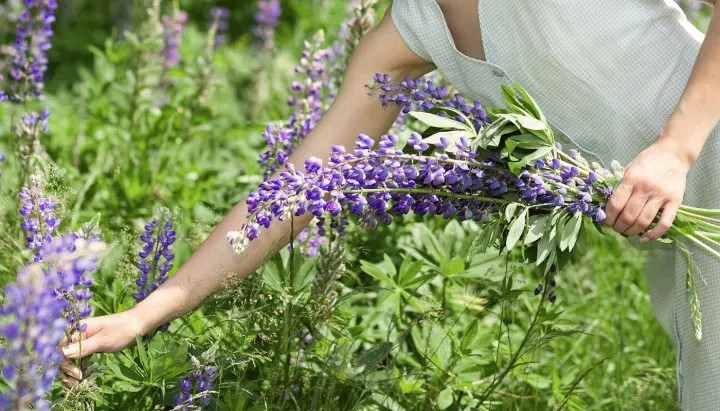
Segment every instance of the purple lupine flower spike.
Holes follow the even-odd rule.
[[[260,50],[271,50],[274,46],[275,29],[279,22],[279,19],[281,15],[281,6],[279,0],[258,0],[258,10],[255,16],[256,25],[252,31],[260,46]]]
[[[226,40],[226,34],[228,30],[229,26],[228,20],[230,16],[230,12],[227,8],[221,7],[213,7],[210,13],[211,17],[210,26],[215,28],[215,35],[214,42],[215,48],[225,44]]]
[[[172,216],[169,210],[161,209],[158,213],[158,217],[152,220],[145,225],[143,234],[139,237],[143,245],[141,250],[138,254],[139,258],[136,265],[140,271],[140,275],[136,280],[137,291],[132,296],[138,302],[142,301],[151,293],[167,280],[167,275],[172,268],[175,256],[172,252],[172,246],[176,239],[176,234],[171,221]]]
[[[284,165],[297,146],[314,128],[319,121],[326,108],[325,93],[328,82],[328,72],[327,68],[330,51],[320,47],[324,39],[322,35],[317,35],[313,42],[306,42],[306,48],[300,61],[300,65],[295,68],[295,73],[299,75],[298,79],[291,83],[291,96],[288,101],[289,106],[295,110],[283,124],[268,124],[262,137],[268,142],[268,150],[261,155],[259,162],[265,169],[264,174],[266,179]]]
[[[0,334],[13,343],[0,346],[0,368],[9,388],[0,393],[0,409],[26,409],[29,404],[35,409],[48,410],[50,405],[45,396],[50,389],[57,374],[62,355],[57,347],[66,331],[81,330],[77,324],[69,325],[67,321],[69,312],[78,310],[70,296],[72,292],[77,291],[76,285],[95,267],[96,263],[105,250],[105,245],[101,242],[66,235],[43,247],[43,262],[33,263],[21,270],[14,282],[5,287],[4,293],[5,297],[4,305],[0,309]]]
[[[24,187],[18,195],[22,201],[19,214],[24,217],[21,227],[25,231],[26,235],[27,247],[34,252],[34,261],[37,262],[41,261],[43,257],[42,253],[44,246],[52,243],[53,239],[53,234],[59,225],[61,221],[54,216],[54,211],[57,205],[57,201],[51,197],[46,197],[43,193],[38,179],[33,178],[30,187]]]
[[[198,409],[198,407],[205,407],[211,404],[214,385],[214,381],[218,374],[217,367],[210,365],[202,365],[195,356],[191,356],[191,361],[195,369],[193,372],[179,382],[180,392],[176,397],[176,402],[177,406],[175,409],[183,411],[193,409]]]
[[[131,295],[138,302],[143,300],[167,280],[169,271],[173,268],[173,261],[175,257],[172,251],[172,246],[176,240],[176,232],[173,228],[171,211],[164,208],[159,210],[157,217],[146,224],[143,233],[140,237],[142,248],[138,255],[137,267],[140,271],[140,275],[135,281],[137,288],[136,292]],[[169,324],[163,324],[157,329],[164,332],[169,328]]]
[[[55,378],[62,355],[56,348],[65,333],[66,325],[61,316],[65,305],[53,293],[57,280],[37,263],[20,271],[15,282],[4,287],[5,302],[0,312],[3,319],[0,328],[1,335],[14,343],[0,346],[0,365],[2,369],[2,376],[9,385],[9,389],[0,393],[0,409],[24,409],[27,403],[33,404],[36,409],[48,410],[50,405],[44,397],[50,389]]]
[[[180,63],[181,59],[179,48],[184,26],[188,19],[188,14],[182,10],[178,10],[171,16],[163,16],[162,20],[164,32],[164,47],[162,53],[164,60],[164,66],[165,70],[175,67]]]
[[[53,36],[52,26],[55,20],[55,13],[58,3],[54,0],[25,0],[17,21],[9,81],[12,80],[4,92],[0,92],[0,101],[5,100],[21,103],[33,96],[38,97],[42,95],[44,76],[48,65],[47,50],[51,48],[51,40]]]

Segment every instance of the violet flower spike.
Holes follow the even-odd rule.
[[[158,217],[152,220],[145,225],[143,234],[139,237],[144,246],[138,254],[139,258],[136,265],[140,271],[140,275],[135,281],[138,290],[131,295],[138,303],[144,299],[167,280],[167,275],[172,268],[175,256],[172,251],[172,246],[176,240],[176,233],[173,228],[171,211],[163,208],[158,213]]]
[[[171,16],[163,16],[162,21],[164,32],[164,47],[162,51],[162,54],[164,58],[164,68],[167,70],[180,65],[181,59],[179,48],[185,23],[188,21],[188,14],[182,10],[178,10]]]
[[[51,197],[46,197],[42,191],[39,180],[33,177],[30,187],[24,187],[19,194],[21,201],[21,207],[18,211],[20,215],[24,217],[21,227],[26,233],[27,248],[34,252],[34,261],[39,263],[43,258],[43,248],[53,242],[53,234],[62,221],[54,216],[54,211],[57,205],[57,201]]]
[[[57,8],[57,0],[25,0],[17,21],[11,66],[10,75],[11,80],[8,88],[0,94],[0,101],[7,100],[17,103],[21,103],[32,97],[42,97],[44,77],[48,65],[47,50],[51,48],[51,42],[53,35],[52,26],[55,20],[55,12]]]
[[[57,346],[67,331],[71,332],[81,327],[68,327],[67,313],[74,308],[70,299],[65,298],[89,271],[93,270],[97,261],[104,252],[106,246],[101,242],[66,236],[46,245],[43,250],[44,260],[40,263],[33,263],[21,270],[14,282],[6,286],[4,292],[6,299],[0,310],[0,334],[13,343],[0,347],[0,370],[10,388],[0,393],[0,409],[24,409],[31,403],[35,409],[46,410],[51,406],[45,397],[58,373],[58,365],[63,357]]]
[[[230,12],[229,9],[222,7],[213,7],[210,12],[211,19],[210,23],[210,27],[215,29],[215,35],[213,43],[216,48],[224,44],[225,45],[227,32],[229,28],[229,24],[228,20],[230,16]]]
[[[283,124],[272,123],[267,126],[262,136],[268,142],[268,150],[261,154],[259,161],[260,165],[264,167],[264,176],[267,178],[286,164],[287,160],[297,146],[314,128],[326,110],[328,105],[326,94],[328,82],[328,59],[331,51],[320,47],[325,38],[321,35],[317,35],[312,42],[305,42],[306,47],[298,66],[294,69],[299,78],[292,82],[290,89],[291,95],[287,103],[295,110]]]
[[[259,45],[261,50],[271,50],[274,46],[275,29],[277,26],[282,12],[279,0],[259,0],[257,6],[258,10],[255,15],[255,22],[256,24],[252,31]]]
[[[218,374],[217,367],[210,365],[202,365],[195,356],[191,356],[191,361],[195,369],[194,371],[179,382],[180,392],[176,396],[176,401],[177,407],[174,409],[184,411],[207,406],[211,404],[214,385],[214,381]]]

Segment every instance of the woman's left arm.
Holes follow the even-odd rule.
[[[709,27],[685,89],[675,109],[654,143],[638,155],[626,168],[624,177],[613,193],[607,205],[605,223],[621,233],[631,236],[639,235],[647,229],[661,210],[662,214],[657,224],[642,236],[641,242],[654,240],[662,236],[672,224],[684,194],[688,170],[697,158],[708,137],[720,120],[720,11],[715,9]]]

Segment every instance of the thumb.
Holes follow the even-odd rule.
[[[94,353],[102,351],[102,345],[99,337],[91,337],[87,339],[77,342],[72,343],[62,348],[63,353],[65,357],[70,359],[81,358],[85,357]]]

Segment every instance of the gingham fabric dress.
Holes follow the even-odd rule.
[[[479,0],[480,27],[487,61],[474,59],[457,51],[441,10],[435,0],[395,0],[391,12],[394,23],[408,47],[425,60],[433,62],[458,90],[488,106],[502,107],[500,84],[518,82],[534,97],[561,138],[583,151],[585,156],[607,166],[613,158],[626,165],[641,151],[652,143],[674,108],[685,86],[703,39],[704,35],[690,24],[673,0]],[[680,407],[689,410],[720,409],[720,263],[691,245],[702,277],[697,283],[704,325],[702,342],[695,341],[689,308],[689,296],[685,289],[686,259],[675,247],[656,243],[639,247],[650,250],[646,272],[652,303],[659,321],[676,347]],[[720,208],[720,129],[716,128],[690,171],[684,203],[692,206]],[[646,338],[664,338],[650,335]]]

